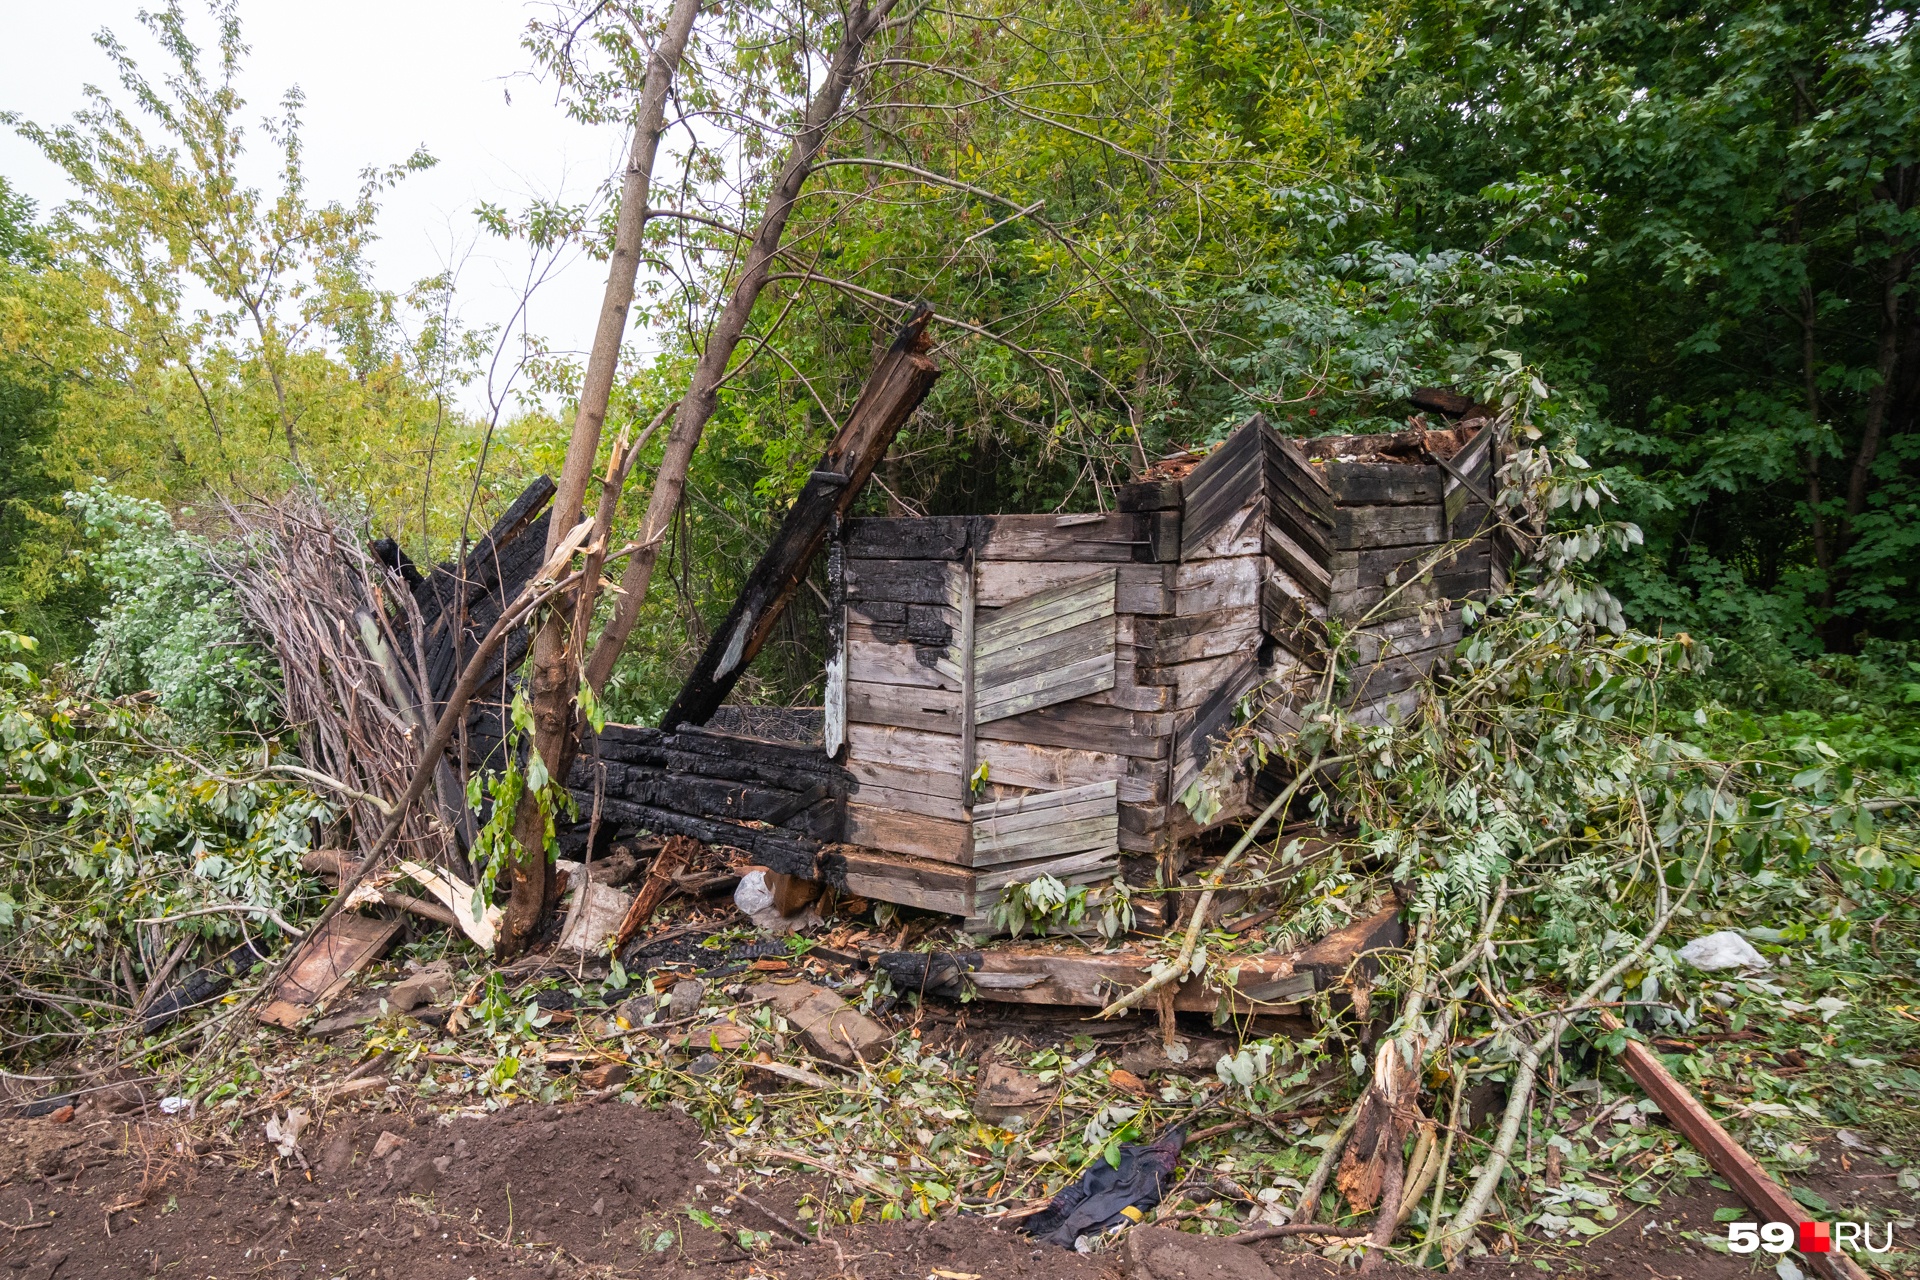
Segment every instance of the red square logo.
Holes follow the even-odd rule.
[[[1816,1222],[1800,1222],[1798,1226],[1798,1248],[1803,1253],[1829,1253],[1832,1248],[1831,1228],[1829,1224]]]

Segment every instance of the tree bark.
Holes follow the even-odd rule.
[[[765,212],[751,242],[742,271],[707,340],[669,434],[635,552],[621,580],[622,595],[587,664],[586,681],[596,694],[603,689],[635,623],[649,587],[661,540],[684,494],[691,459],[706,425],[717,408],[720,388],[781,244],[790,215],[858,71],[867,42],[879,31],[897,0],[880,0],[870,8],[858,2],[849,10],[842,36],[820,85],[808,103],[801,123],[769,192]]]
[[[578,523],[600,443],[630,306],[635,292],[643,232],[647,221],[652,171],[662,135],[669,88],[688,41],[701,0],[677,0],[648,61],[621,197],[602,308],[584,375],[576,418],[558,483],[546,548],[550,557],[563,536]],[[560,601],[543,616],[535,638],[529,694],[534,724],[533,746],[555,784],[563,789],[578,746],[576,695],[582,639],[569,624],[575,616],[590,616],[598,575],[583,577],[574,601]],[[524,947],[550,914],[556,894],[546,852],[546,819],[535,796],[524,794],[514,816],[514,835],[520,851],[510,871],[511,894],[502,929],[501,952],[510,956]]]

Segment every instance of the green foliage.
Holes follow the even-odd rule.
[[[16,1061],[42,1059],[126,1019],[141,991],[183,941],[214,953],[247,937],[275,937],[278,923],[317,903],[318,884],[299,867],[314,825],[334,816],[325,800],[268,776],[282,748],[270,738],[245,746],[180,740],[171,721],[147,699],[88,696],[15,660],[0,663],[0,830],[7,853],[0,863],[0,965],[8,979],[5,1052]],[[0,632],[0,652],[19,654],[33,643],[15,632]]]
[[[272,731],[279,717],[278,670],[272,654],[245,625],[240,606],[211,563],[212,549],[202,538],[177,530],[159,503],[119,495],[102,485],[67,495],[67,503],[95,549],[85,556],[86,566],[106,591],[107,601],[94,623],[95,638],[86,658],[86,668],[99,691],[109,697],[150,692],[158,708],[186,730],[205,735],[243,728]]]
[[[1555,207],[1498,233],[1507,252],[1559,262],[1574,286],[1542,301],[1515,340],[1605,416],[1583,442],[1608,472],[1648,545],[1612,571],[1636,622],[1792,649],[1853,648],[1860,634],[1910,638],[1920,607],[1913,571],[1920,387],[1911,274],[1920,253],[1920,79],[1912,66],[1919,34],[1910,11],[1879,3],[1501,3],[1474,6],[1434,0],[1407,9],[1404,52],[1380,75],[1355,120],[1381,140],[1380,169],[1401,203],[1401,242],[1441,248],[1482,242],[1508,223],[1515,185],[1553,183],[1567,194]]]

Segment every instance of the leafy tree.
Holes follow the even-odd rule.
[[[1384,72],[1355,126],[1379,138],[1378,162],[1397,202],[1404,243],[1440,248],[1497,241],[1505,252],[1561,260],[1580,283],[1543,303],[1515,339],[1605,416],[1586,442],[1649,535],[1645,554],[1615,569],[1632,612],[1641,622],[1741,632],[1765,645],[1853,647],[1861,635],[1912,637],[1920,617],[1912,567],[1920,516],[1920,327],[1916,327],[1913,269],[1920,252],[1920,81],[1912,10],[1876,2],[1754,3],[1731,0],[1462,4],[1416,3],[1403,26],[1404,52]],[[1563,194],[1542,216],[1515,220],[1516,192],[1552,188]]]

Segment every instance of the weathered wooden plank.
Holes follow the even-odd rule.
[[[973,812],[978,820],[989,821],[1018,815],[1051,812],[1092,800],[1114,800],[1117,796],[1117,783],[1109,779],[1079,787],[1054,791],[1038,791],[977,804]]]
[[[1178,479],[1132,481],[1118,489],[1116,505],[1121,511],[1144,512],[1180,511],[1184,502],[1181,483]]]
[[[1329,606],[1329,614],[1350,622],[1398,617],[1442,601],[1456,602],[1485,596],[1489,585],[1489,571],[1486,565],[1461,574],[1437,575],[1429,582],[1413,582],[1403,586],[1391,587],[1381,584],[1363,586],[1345,596],[1337,595]],[[1390,604],[1384,603],[1390,591],[1394,595]]]
[[[1311,659],[1326,647],[1328,637],[1324,621],[1297,592],[1297,584],[1277,570],[1262,584],[1261,599],[1262,626],[1287,652],[1301,659]]]
[[[964,779],[957,769],[950,770],[919,767],[849,756],[848,769],[857,787],[853,794],[864,796],[874,789],[923,795],[957,804],[962,803],[967,795]],[[924,811],[939,817],[945,809],[916,804],[903,806],[917,812]]]
[[[862,559],[930,559],[952,561],[959,560],[969,544],[972,517],[954,516],[950,517],[874,517],[849,520],[844,527],[848,557]]]
[[[1057,859],[1097,851],[1113,854],[1117,849],[1118,815],[1113,796],[1096,801],[1084,801],[1067,809],[1010,817],[989,822],[975,821],[972,865],[977,868],[1044,859]]]
[[[830,593],[827,610],[828,632],[827,654],[823,682],[823,745],[828,758],[839,756],[844,746],[847,718],[848,659],[847,642],[848,615],[845,596],[845,543],[838,539],[829,547],[828,570]]]
[[[1028,881],[1042,874],[1050,875],[1066,884],[1088,883],[1111,878],[1118,870],[1118,842],[1110,842],[1106,847],[1087,850],[1059,857],[1048,855],[1026,862],[1009,862],[975,871],[975,892],[994,902],[1008,885]]]
[[[959,587],[956,567],[952,562],[933,560],[848,560],[846,570],[848,599],[853,602],[884,601],[901,604],[958,605]]]
[[[1091,577],[1089,565],[1072,562],[1000,562],[981,562],[976,568],[977,607],[983,610],[1001,608],[1044,590],[1076,582]],[[1125,595],[1130,582],[1139,582],[1143,575],[1158,575],[1165,567],[1158,565],[1124,565],[1116,567],[1119,594]]]
[[[1320,522],[1325,523],[1331,520],[1334,502],[1325,474],[1315,466],[1297,441],[1270,428],[1264,440],[1267,464],[1270,475],[1297,492],[1300,499],[1315,515]]]
[[[850,681],[880,684],[891,684],[933,689],[949,689],[957,694],[960,686],[959,680],[939,667],[922,661],[918,648],[904,643],[888,644],[864,638],[863,629],[856,623],[849,628],[848,651],[848,672]]]
[[[1246,633],[1261,629],[1261,612],[1258,605],[1246,605],[1163,619],[1143,620],[1136,631],[1141,648],[1158,664],[1169,664],[1236,651],[1246,646]]]
[[[1276,525],[1269,524],[1264,527],[1262,547],[1265,557],[1289,575],[1294,582],[1323,604],[1330,598],[1332,587],[1327,561],[1308,552]]]
[[[890,809],[953,821],[967,821],[970,813],[960,795],[964,791],[957,776],[951,780],[954,784],[945,795],[930,794],[920,790],[897,790],[875,783],[862,782],[855,794],[859,802],[874,808]],[[944,775],[923,775],[906,779],[924,786],[941,779]],[[889,771],[883,766],[876,766],[876,772],[886,777]]]
[[[1133,799],[1137,790],[1128,780],[1128,757],[1107,753],[982,739],[977,745],[978,758],[988,766],[988,781],[1014,787],[1050,791],[1066,790],[1110,779],[1118,780],[1122,799]]]
[[[1255,500],[1239,513],[1221,522],[1210,535],[1196,545],[1184,540],[1179,559],[1185,562],[1260,554],[1262,530],[1266,519],[1266,505]]]
[[[1022,642],[1078,626],[1093,619],[1111,616],[1115,612],[1117,571],[1109,570],[1079,580],[1043,590],[990,612],[983,611],[976,619],[974,653],[978,662]]]
[[[932,310],[923,303],[901,327],[889,349],[876,363],[866,383],[765,550],[663,718],[662,727],[704,723],[721,704],[764,643],[831,531],[847,514],[899,430],[924,399],[942,371],[924,352],[929,344],[924,331]]]
[[[1089,748],[1120,755],[1154,758],[1165,754],[1172,717],[1095,702],[1094,698],[1084,698],[1001,719],[979,727],[980,737],[1043,745]]]
[[[957,691],[939,688],[853,681],[845,687],[845,721],[879,725],[896,725],[954,734],[961,733],[962,698]]]
[[[1081,870],[1115,866],[1119,852],[1117,815],[1110,803],[1107,812],[1058,822],[1021,833],[1011,833],[990,849],[979,844],[980,828],[975,828],[976,844],[971,866],[985,874],[991,868],[1023,864],[1032,875],[1043,871],[1060,877]],[[1092,854],[1095,860],[1071,866]]]
[[[1042,693],[1040,705],[1049,705],[1068,699],[1043,680],[1037,685],[1033,682],[1054,672],[1063,675],[1071,668],[1082,672],[1099,670],[1082,665],[1093,660],[1115,656],[1114,623],[1109,617],[995,655],[991,663],[978,664],[976,706],[1004,698],[1010,685],[1022,684],[1023,690]]]
[[[1354,551],[1374,548],[1428,545],[1447,540],[1443,510],[1439,504],[1409,503],[1368,506],[1349,506],[1337,508],[1331,546],[1334,551]]]
[[[959,736],[907,728],[881,727],[864,724],[849,724],[850,754],[848,768],[852,771],[854,759],[934,772],[958,774],[961,763],[961,745]]]
[[[847,834],[849,843],[966,866],[971,860],[971,826],[966,822],[941,819],[853,801],[847,805]]]
[[[1214,739],[1233,727],[1236,704],[1262,677],[1252,654],[1243,656],[1239,665],[1225,672],[1215,688],[1176,731],[1171,760],[1171,790],[1174,796],[1185,790],[1205,766],[1215,746]]]
[[[1060,946],[1018,944],[981,952],[957,954],[963,969],[972,970],[974,994],[978,999],[1002,1003],[1097,1008],[1147,980],[1156,958],[1144,947],[1135,945],[1110,954]],[[1174,988],[1174,1007],[1180,1011],[1214,1013],[1224,991],[1211,967],[1201,975],[1186,979]],[[1241,990],[1278,980],[1287,974],[1293,957],[1261,956],[1234,962]],[[1251,1012],[1255,1007],[1242,998],[1234,1002],[1237,1012]],[[1258,1011],[1265,1013],[1282,1012],[1269,1004]]]
[[[1131,562],[1138,558],[1136,549],[1147,544],[1147,521],[1138,513],[1120,512],[1089,516],[1001,515],[978,518],[980,531],[978,557],[983,561]]]
[[[1433,546],[1381,548],[1333,553],[1330,566],[1331,591],[1336,595],[1351,593],[1363,587],[1381,584],[1390,585],[1430,573],[1435,579],[1473,573],[1480,573],[1483,583],[1490,566],[1490,549],[1483,543],[1465,545],[1443,544]]]
[[[1412,503],[1439,503],[1443,496],[1444,473],[1436,466],[1428,464],[1327,460],[1316,467],[1325,477],[1337,505],[1366,505]]]
[[[1239,557],[1231,559],[1204,561],[1176,566],[1174,573],[1175,614],[1185,616],[1257,604],[1260,583],[1267,574],[1267,565],[1263,557]]]
[[[844,891],[877,900],[964,916],[973,911],[974,895],[973,872],[955,865],[852,844],[836,844],[825,847],[818,856],[818,879]]]
[[[1219,527],[1232,521],[1237,514],[1257,506],[1263,507],[1263,471],[1259,454],[1248,450],[1235,461],[1231,471],[1218,473],[1204,490],[1196,491],[1193,480],[1188,481],[1188,500],[1182,516],[1181,554],[1184,560],[1212,536]]]
[[[1075,658],[1069,653],[1062,665],[1026,675],[980,683],[976,689],[974,717],[976,726],[1113,688],[1115,681],[1115,654],[1110,644],[1092,655]]]

